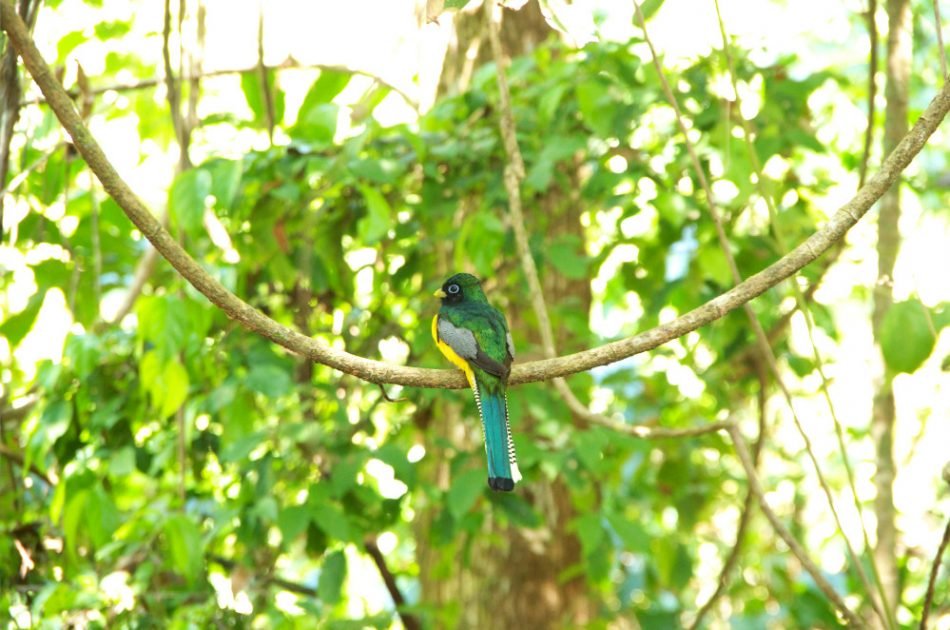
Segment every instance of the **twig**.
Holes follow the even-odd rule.
[[[263,577],[262,581],[266,584],[276,586],[286,591],[311,597],[318,597],[317,589],[294,582],[273,576],[268,575]],[[217,564],[230,571],[238,566],[238,562],[215,554],[208,554],[208,560]]]
[[[823,367],[823,362],[814,337],[814,323],[808,303],[797,284],[793,282],[791,286],[799,310],[803,313],[815,364],[821,380],[821,388],[830,413],[840,454],[843,461],[854,505],[861,527],[865,549],[872,549],[868,536],[841,425],[830,393],[828,380]],[[771,225],[779,245],[783,251],[788,248],[778,219],[776,203],[771,193],[765,187],[765,176],[753,143],[752,131],[746,117],[739,115],[749,159],[756,176],[756,184],[769,212]],[[890,629],[897,626],[875,563],[872,558],[872,571],[881,603],[871,596],[871,604],[881,621]],[[728,34],[722,17],[718,0],[714,0],[723,49],[736,104],[741,104],[735,68],[730,49]],[[871,594],[872,587],[861,562],[843,530],[829,489],[824,488],[830,506],[842,535],[845,539],[852,563],[866,592]],[[781,378],[776,375],[778,383],[791,409],[796,425],[810,450],[810,445],[792,404],[791,396]],[[763,344],[760,339],[759,345],[771,367],[775,365],[774,353],[766,340]],[[823,475],[813,454],[809,453],[820,482],[825,487]],[[754,318],[750,308],[747,313]],[[727,257],[732,255],[727,251]],[[707,195],[711,194],[707,188]]]
[[[674,429],[658,427],[647,427],[636,425],[623,424],[609,420],[603,416],[591,412],[582,405],[578,408],[569,403],[572,412],[586,421],[630,436],[647,440],[672,439],[678,439],[701,436],[721,431],[727,428],[729,421],[719,421],[700,426],[678,429]],[[577,401],[573,394],[570,399]]]
[[[795,426],[803,440],[804,445],[839,531],[846,544],[853,565],[866,589],[870,592],[870,585],[859,559],[841,523],[830,487],[826,480],[807,434],[796,411],[791,394],[783,379],[774,354],[759,320],[750,304],[746,303],[743,307],[752,328],[762,358],[771,371],[791,411]],[[644,38],[651,52],[651,57],[660,80],[662,89],[675,113],[677,124],[684,138],[684,142],[694,170],[706,195],[710,215],[715,227],[721,250],[726,258],[731,275],[738,285],[743,281],[734,258],[709,184],[688,134],[678,103],[666,79],[657,55],[647,31],[645,20],[640,9],[639,2],[634,2],[635,10],[639,17]],[[872,597],[873,608],[887,626],[886,618]]]
[[[33,171],[47,163],[52,156],[66,146],[66,142],[59,142],[53,147],[10,179],[9,183],[0,190],[0,195],[5,195],[11,193],[23,183]]]
[[[416,112],[420,112],[420,106],[407,92],[368,70],[354,68],[340,64],[329,64],[317,63],[301,64],[291,57],[279,64],[264,67],[268,72],[288,69],[334,71],[363,76],[368,78],[397,94]],[[115,92],[119,93],[153,88],[165,80],[161,78],[149,78],[131,83],[114,84],[91,88],[89,94],[95,96],[110,92]],[[258,65],[247,68],[231,68],[217,69],[181,77],[181,81],[190,82],[202,79],[219,77],[238,74],[247,74],[259,72]],[[19,101],[20,106],[49,104],[44,96]],[[77,89],[71,89],[66,92],[70,97],[75,98],[80,94]]]
[[[863,152],[859,172],[859,189],[865,183],[873,140],[877,90],[876,73],[878,65],[878,38],[876,22],[877,0],[868,0],[868,13],[867,17],[870,55],[869,56],[868,85],[868,108],[867,125],[865,131]]]
[[[826,579],[820,569],[809,557],[806,552],[783,524],[772,510],[767,501],[752,460],[744,439],[737,427],[733,424],[727,429],[732,439],[736,453],[747,475],[749,487],[754,495],[760,508],[778,535],[786,544],[812,578],[817,586],[846,619],[851,626],[858,627],[867,626],[847,605]]]
[[[387,566],[386,561],[376,542],[375,538],[367,538],[364,542],[365,551],[369,554],[378,570],[383,581],[396,607],[397,612],[406,630],[421,630],[422,624],[416,616],[403,610],[406,603],[405,599],[396,582],[394,576]]]
[[[950,541],[950,520],[948,520],[941,542],[935,555],[929,576],[922,614],[919,626],[919,630],[926,630],[927,622],[933,602],[936,581],[942,561],[942,557]]]
[[[258,59],[258,72],[264,104],[266,126],[270,143],[273,144],[273,137],[276,120],[274,101],[269,80],[269,73],[264,63],[264,1],[260,0],[259,4],[258,19],[257,47]]]
[[[25,463],[24,457],[16,451],[10,448],[5,444],[0,444],[0,456],[6,460],[11,467],[14,464],[23,467]],[[54,481],[44,472],[38,468],[35,464],[30,464],[29,472],[42,480],[49,486],[55,485]],[[13,474],[11,468],[11,475]]]
[[[693,630],[700,627],[705,617],[726,590],[730,576],[738,563],[744,541],[753,512],[754,502],[754,495],[750,485],[744,500],[736,532],[735,540],[724,562],[717,581],[717,586],[714,592],[699,609],[694,619],[688,629]],[[767,371],[760,364],[758,372],[759,389],[757,393],[757,407],[758,433],[752,449],[752,464],[754,470],[758,470],[762,444],[765,438],[767,426]]]
[[[950,77],[948,74],[947,55],[943,40],[942,31],[942,23],[939,6],[939,0],[933,0],[933,7],[935,23],[935,28],[942,74],[942,77],[945,83]]]
[[[507,158],[504,174],[504,183],[508,200],[511,227],[514,233],[516,246],[523,273],[527,282],[529,295],[538,324],[544,354],[549,360],[557,356],[552,327],[537,269],[531,254],[522,206],[520,188],[525,172],[523,158],[519,147],[505,69],[505,62],[494,14],[495,8],[494,0],[485,0],[484,5],[488,36],[496,66],[496,78],[499,90],[499,126]],[[591,412],[574,394],[563,378],[557,377],[552,381],[560,396],[564,399],[574,416],[588,422],[641,438],[657,437],[683,437],[718,431],[722,428],[721,423],[690,429],[677,430],[663,429],[650,430],[645,427],[617,423],[604,416]]]
[[[901,598],[901,583],[895,554],[898,538],[893,491],[896,470],[893,447],[896,413],[892,374],[887,370],[882,357],[877,363],[879,371],[875,379],[870,426],[875,452],[876,471],[873,479],[876,490],[873,505],[876,518],[876,541],[873,553],[880,568],[882,583],[890,601],[898,606]],[[888,30],[886,56],[885,113],[883,143],[885,153],[907,132],[909,87],[912,64],[913,18],[909,0],[887,0]],[[900,244],[901,187],[899,179],[883,196],[878,211],[877,234],[877,281],[874,287],[871,320],[873,336],[876,346],[881,347],[881,330],[884,318],[893,303],[892,279]]]
[[[132,283],[129,287],[122,304],[110,321],[110,323],[118,324],[131,312],[147,281],[153,272],[158,259],[158,253],[153,247],[149,246],[138,263],[135,269]]]
[[[5,397],[0,402],[0,425],[22,420],[35,407],[38,402],[38,397],[32,392],[17,400],[16,406],[8,405],[8,401]]]
[[[93,265],[93,298],[96,306],[95,319],[99,320],[100,314],[101,300],[102,258],[100,231],[100,204],[96,192],[96,180],[94,175],[89,171],[89,191],[91,208],[90,215],[90,224]]]
[[[723,363],[713,366],[713,368],[733,370],[732,374],[736,381],[746,376],[751,369],[745,367],[752,357],[757,355],[759,351],[757,345],[746,346],[730,359],[729,364]],[[818,276],[803,292],[804,302],[810,302],[819,288],[825,276],[843,250],[843,242],[839,241],[824,258],[823,264],[820,268]],[[793,317],[800,309],[797,300],[771,327],[766,334],[770,346],[776,342],[790,324]]]
[[[185,411],[184,403],[178,407],[175,414],[177,431],[177,452],[179,468],[179,497],[182,509],[184,509],[186,496],[187,474],[188,463],[187,460]]]
[[[2,26],[56,115],[72,138],[77,149],[119,206],[142,233],[185,279],[230,317],[249,330],[261,335],[297,354],[368,381],[414,386],[462,388],[468,385],[457,370],[436,370],[395,365],[362,357],[334,348],[327,341],[308,337],[276,322],[237,297],[206,272],[167,232],[117,173],[92,135],[78,117],[66,92],[55,80],[9,0],[0,0]],[[730,290],[672,321],[634,336],[570,355],[516,365],[512,372],[510,384],[534,382],[571,374],[614,362],[656,347],[717,319],[776,285],[816,259],[844,235],[871,207],[923,147],[950,109],[950,84],[937,94],[899,146],[885,159],[880,169],[853,198],[829,218],[825,225],[784,257]]]
[[[7,45],[0,62],[0,187],[6,188],[6,182],[9,171],[11,150],[11,142],[16,124],[19,118],[19,108],[18,104],[21,97],[22,89],[17,66],[16,53],[11,45]],[[20,0],[20,14],[31,28],[35,23],[39,1]],[[0,195],[0,243],[4,236],[4,196]]]
[[[383,384],[378,382],[377,384],[381,392],[382,399],[389,403],[394,403],[405,402],[409,400],[404,397],[394,398],[390,397]]]

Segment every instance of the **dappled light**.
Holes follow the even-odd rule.
[[[230,3],[224,0],[0,0],[0,619],[5,627],[706,628],[950,627],[950,313],[947,115],[950,101],[940,2],[889,0],[849,3],[719,0],[593,0]]]

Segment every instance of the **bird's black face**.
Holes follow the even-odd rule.
[[[437,296],[441,297],[444,303],[453,304],[461,302],[464,297],[464,293],[460,284],[450,280],[445,283],[437,294]]]
[[[435,296],[441,298],[444,304],[453,305],[465,302],[477,302],[485,300],[479,281],[476,277],[466,273],[458,273],[447,279],[439,290],[435,292]]]

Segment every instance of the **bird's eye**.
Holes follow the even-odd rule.
[[[460,289],[459,285],[455,284],[452,284],[447,287],[447,293],[450,294],[454,295],[459,293]]]

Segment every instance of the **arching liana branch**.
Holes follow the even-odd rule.
[[[52,74],[9,0],[0,0],[0,24],[62,125],[70,135],[76,148],[107,191],[141,232],[183,277],[214,304],[244,327],[304,357],[371,382],[425,387],[462,388],[467,386],[461,372],[402,366],[360,357],[332,347],[322,340],[310,338],[271,319],[232,293],[205,271],[169,234],[118,174],[76,112],[68,95]],[[533,382],[569,375],[621,360],[656,347],[722,317],[795,273],[821,255],[859,220],[883,194],[926,143],[950,109],[950,84],[946,84],[934,98],[909,133],[856,195],[829,218],[827,224],[778,261],[728,291],[672,321],[634,336],[570,355],[515,365],[509,384]]]

